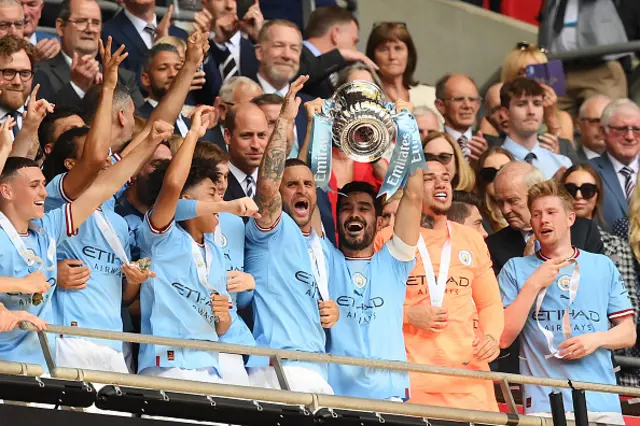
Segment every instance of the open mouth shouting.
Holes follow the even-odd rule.
[[[309,213],[309,201],[307,200],[302,199],[297,201],[294,204],[294,210],[296,214],[296,215],[303,216],[307,216]]]
[[[446,201],[448,197],[448,194],[445,192],[436,192],[433,197],[435,199],[441,201]]]
[[[359,235],[364,232],[366,225],[362,220],[358,219],[353,219],[346,222],[344,226],[347,235],[354,237]]]

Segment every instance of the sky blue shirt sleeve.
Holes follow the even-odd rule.
[[[610,290],[607,310],[607,314],[610,320],[630,315],[633,316],[634,312],[630,301],[626,285],[623,280],[617,268],[609,259],[610,272],[606,275],[610,277]]]
[[[511,305],[517,297],[519,292],[515,268],[515,257],[506,263],[498,275],[498,279],[503,305],[505,308]]]
[[[196,210],[199,201],[197,200],[179,199],[177,205],[175,213],[175,221],[179,222],[192,219],[197,217]]]

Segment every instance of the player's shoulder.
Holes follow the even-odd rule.
[[[467,226],[453,221],[449,221],[449,223],[453,236],[454,243],[457,240],[463,242],[472,244],[476,247],[482,247],[486,246],[485,240],[480,233],[471,228]]]
[[[225,230],[231,230],[229,231],[240,229],[245,229],[245,223],[241,217],[227,212],[219,213],[219,218],[220,222]]]
[[[577,249],[577,259],[580,265],[588,266],[597,270],[600,270],[600,268],[616,268],[612,260],[607,256],[603,254],[589,252],[581,249]]]

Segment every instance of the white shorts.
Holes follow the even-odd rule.
[[[609,424],[626,425],[622,414],[614,412],[588,412],[588,419],[590,423],[602,423]],[[552,413],[539,412],[541,413],[526,413],[526,415],[542,417],[552,417]],[[569,420],[575,420],[574,413],[572,412],[567,412],[565,417]]]
[[[76,368],[121,373],[129,373],[123,353],[117,351],[107,346],[91,341],[78,338],[56,338],[56,366],[61,367]]]
[[[234,354],[219,353],[219,364],[223,381],[227,384],[246,386],[251,386],[250,381],[244,365],[244,360],[242,355]]]
[[[314,393],[333,395],[334,391],[324,378],[316,371],[304,367],[296,366],[284,366],[284,372],[291,391]],[[272,366],[266,367],[249,368],[249,379],[252,386],[274,389],[280,389],[280,387],[275,370]]]

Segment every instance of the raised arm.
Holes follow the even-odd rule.
[[[416,247],[420,233],[420,225],[423,197],[423,170],[419,168],[408,179],[403,191],[403,195],[400,202],[396,216],[394,226],[394,234],[402,240],[406,245]]]
[[[299,152],[298,159],[307,163],[308,159],[308,153],[313,129],[313,125],[314,115],[321,113],[324,100],[320,98],[316,98],[315,100],[309,101],[304,104],[307,116],[308,123],[307,130],[305,137],[304,142]]]
[[[124,50],[124,44],[112,55],[111,50],[111,37],[108,37],[106,48],[99,39],[100,52],[104,68],[103,80],[101,95],[94,121],[86,138],[82,155],[63,181],[64,192],[72,201],[79,197],[94,180],[104,165],[105,161],[108,156],[111,143],[112,109],[114,91],[118,83],[118,68],[120,64],[128,55]]]
[[[282,105],[280,114],[276,122],[274,131],[268,143],[258,172],[257,193],[257,199],[261,217],[255,221],[262,228],[270,228],[280,217],[282,210],[282,201],[279,191],[279,187],[283,177],[285,162],[287,158],[288,136],[295,121],[301,101],[296,95],[308,79],[308,76],[299,76],[291,85]]]
[[[173,126],[163,121],[155,121],[145,142],[139,146],[127,156],[100,174],[93,182],[71,205],[71,218],[74,231],[103,203],[116,193],[127,181],[137,169],[141,167],[151,156],[159,144],[163,141],[169,140],[173,134]]]
[[[40,87],[38,83],[31,93],[26,113],[23,118],[23,124],[21,129],[14,141],[11,156],[32,158],[33,159],[37,153],[39,147],[38,132],[39,127],[46,114],[54,112],[54,105],[50,103],[45,99],[37,99],[37,95]]]
[[[11,130],[16,123],[14,119],[10,117],[0,125],[0,174],[3,169],[7,159],[9,157],[12,150],[12,140]]]

